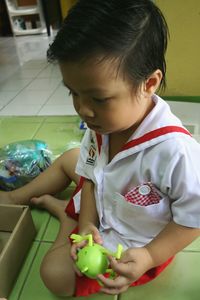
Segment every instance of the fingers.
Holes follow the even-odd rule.
[[[92,233],[93,235],[93,239],[95,243],[102,244],[103,242],[103,241],[100,234],[98,229],[95,227],[94,228]]]
[[[122,263],[118,261],[112,257],[109,256],[110,265],[113,271],[117,273],[118,276],[113,280],[114,279],[107,278],[102,275],[102,274],[98,276],[99,281],[100,280],[103,285],[101,291],[108,294],[112,294],[112,295],[121,293],[127,290],[130,285],[133,281],[133,279],[128,277],[129,273],[129,266],[127,266],[127,264]]]
[[[77,260],[77,253],[78,249],[82,248],[86,245],[87,245],[88,242],[86,240],[78,243],[74,243],[72,244],[70,254],[73,260]],[[95,226],[92,226],[91,230],[83,234],[85,235],[89,233],[91,233],[93,237],[93,240],[95,243],[102,244],[102,242],[103,242],[98,230]]]
[[[75,272],[79,277],[83,276],[83,275],[77,267],[75,263],[73,264],[73,268]],[[0,298],[0,300],[1,300],[1,299]]]
[[[81,235],[83,235],[92,234],[93,240],[95,243],[102,244],[103,242],[103,241],[99,232],[98,228],[92,224],[87,225],[84,229],[84,230],[81,231]]]
[[[70,254],[72,258],[72,259],[76,261],[77,259],[77,254],[78,250],[84,247],[87,243],[86,241],[81,241],[83,242],[77,243],[72,244]]]
[[[77,267],[75,262],[77,261],[77,254],[78,250],[84,247],[86,243],[85,242],[85,241],[82,242],[73,244],[71,247],[71,249],[70,254],[72,259],[74,263],[73,264],[73,268],[75,272],[78,276],[82,276],[82,274],[78,268]]]
[[[79,249],[80,249],[87,245],[89,241],[85,240],[81,242],[76,242],[72,244],[70,252],[71,257],[74,263],[73,265],[75,273],[79,276],[82,276],[82,274],[78,268],[77,267],[75,262],[76,262],[78,258],[77,254]],[[89,231],[84,232],[80,232],[83,234],[81,235],[86,235],[90,233],[92,234],[93,238],[93,240],[95,243],[102,244],[102,242],[103,242],[98,230],[95,226],[92,226]]]
[[[98,278],[102,283],[104,285],[101,291],[110,294],[118,294],[123,292],[128,289],[131,283],[136,281],[140,277],[148,270],[151,265],[149,263],[149,259],[145,249],[141,248],[136,249],[129,249],[123,253],[122,258],[117,260],[111,256],[108,257],[110,262],[110,266],[117,276],[114,280],[112,280],[101,275]]]
[[[125,263],[119,261],[109,256],[110,265],[113,271],[116,272],[117,276],[115,279],[105,278],[102,274],[98,276],[98,278],[101,282],[103,285],[101,291],[105,293],[115,295],[115,294],[119,294],[127,290],[131,283],[135,281],[138,278],[134,276],[132,271],[133,267],[131,262]]]
[[[101,288],[100,292],[101,292],[112,295],[117,295],[122,293],[126,291],[129,287],[130,286],[124,286],[121,288],[115,288],[117,287],[111,288],[104,288],[106,287]]]
[[[110,265],[113,271],[117,273],[117,274],[128,278],[132,277],[132,275],[133,263],[129,262],[125,263],[120,261],[121,260],[117,260],[111,256],[109,256]]]
[[[117,294],[121,293],[127,290],[130,284],[125,277],[120,276],[116,277],[117,278],[113,280],[105,277],[101,274],[102,275],[98,275],[98,279],[100,280],[103,285],[103,286],[100,291],[105,293],[114,295]]]

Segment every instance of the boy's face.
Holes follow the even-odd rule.
[[[133,87],[129,81],[117,73],[115,63],[106,60],[100,63],[94,60],[88,60],[85,62],[76,63],[72,62],[61,62],[60,65],[64,83],[72,93],[74,108],[80,116],[82,120],[86,122],[87,126],[98,133],[105,134],[133,132],[138,126],[153,107],[153,102],[148,98],[143,96],[142,90],[136,94],[133,91]]]

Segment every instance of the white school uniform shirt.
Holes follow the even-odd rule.
[[[100,135],[89,129],[86,132],[82,142],[80,155],[76,169],[76,173],[94,182],[96,205],[100,223],[99,229],[104,242],[104,246],[111,250],[115,251],[118,243],[122,244],[124,249],[132,247],[141,247],[148,243],[163,230],[166,225],[172,220],[181,225],[196,228],[200,227],[200,146],[183,126],[181,122],[170,110],[168,104],[155,94],[153,98],[155,106],[133,134],[118,154],[108,163],[108,155],[109,139],[108,135]],[[141,198],[148,197],[148,192],[152,196],[152,190],[156,202],[143,206]],[[74,196],[75,211],[79,213],[80,205],[80,192]],[[126,197],[127,193],[133,195],[133,203],[127,201]]]

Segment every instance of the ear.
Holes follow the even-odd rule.
[[[144,85],[144,92],[145,92],[147,96],[152,96],[156,91],[159,88],[160,84],[160,83],[162,79],[162,74],[161,70],[158,69],[152,73],[145,82]]]

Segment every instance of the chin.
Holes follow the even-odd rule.
[[[94,131],[98,134],[108,134],[109,132],[101,128],[89,128]]]

